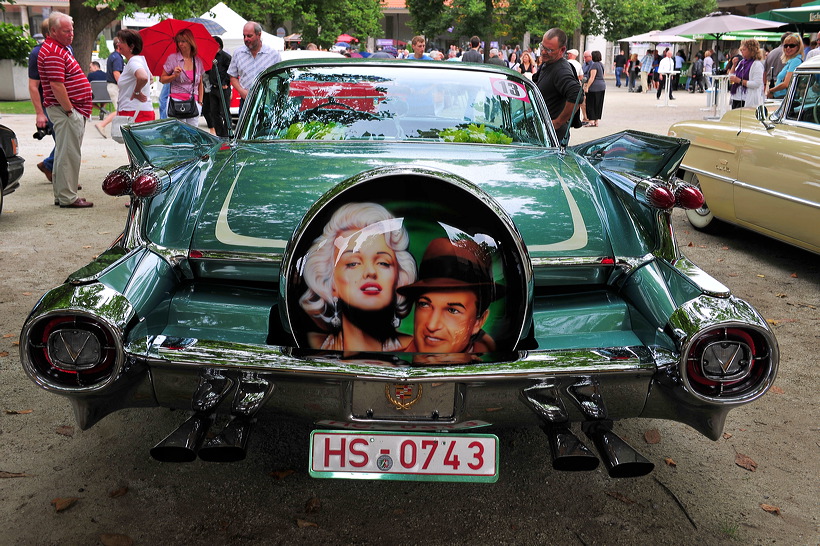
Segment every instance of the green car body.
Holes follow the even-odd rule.
[[[225,141],[170,120],[135,125],[122,130],[132,163],[117,172],[135,194],[142,174],[154,176],[155,194],[134,199],[128,222],[116,244],[41,299],[26,322],[20,342],[25,370],[39,386],[69,397],[83,429],[121,407],[158,406],[195,411],[193,420],[218,412],[234,414],[236,420],[287,414],[332,428],[451,430],[470,426],[541,425],[558,447],[570,427],[579,426],[598,442],[617,420],[638,417],[664,418],[687,423],[714,440],[719,437],[727,411],[762,395],[774,381],[778,362],[777,342],[760,314],[679,254],[671,228],[670,210],[690,188],[673,177],[689,144],[683,140],[629,131],[567,149],[559,148],[539,93],[531,83],[512,72],[479,66],[447,67],[434,64],[320,60],[277,64],[260,76],[241,117],[237,138]],[[302,329],[313,326],[293,301],[303,289],[300,273],[316,228],[337,206],[365,195],[399,212],[412,237],[408,249],[422,269],[431,225],[458,226],[467,233],[498,233],[493,285],[503,285],[506,296],[490,306],[487,328],[499,346],[469,355],[423,355],[402,351],[333,351],[309,346]],[[491,82],[483,123],[517,109],[497,131],[511,135],[502,143],[447,141],[448,135],[490,131],[477,123],[390,137],[370,128],[358,139],[337,131],[331,139],[293,139],[294,127],[305,135],[305,122],[277,124],[282,112],[269,91],[290,80],[290,96],[343,71],[345,93],[335,99],[355,108],[337,107],[329,100],[333,126],[389,121],[390,126],[423,120],[404,111],[376,119],[392,94],[388,83],[370,104],[375,69],[385,78],[426,81],[456,77]],[[393,388],[419,391],[412,407],[383,394]],[[530,141],[523,142],[513,128],[528,117]],[[719,374],[702,354],[735,354],[721,359]],[[414,334],[409,316],[402,320],[397,334],[409,337]],[[100,348],[84,355],[76,339]],[[312,115],[315,108],[303,107],[295,115]],[[249,392],[245,406],[235,401]],[[76,370],[60,365],[69,359]]]

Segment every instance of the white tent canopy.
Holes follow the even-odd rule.
[[[654,30],[649,32],[617,40],[620,42],[643,43],[662,43],[666,42],[671,43],[683,43],[694,42],[694,40],[685,37],[666,33],[658,30]]]
[[[234,50],[239,47],[244,45],[243,38],[243,27],[248,21],[226,5],[220,2],[200,16],[203,18],[214,20],[227,30],[220,37],[223,41],[225,51],[233,54]],[[284,50],[284,39],[268,33],[262,30],[262,43],[270,46],[277,50]]]

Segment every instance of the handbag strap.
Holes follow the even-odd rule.
[[[193,74],[192,83],[191,100],[195,100],[196,78],[196,56],[192,58],[193,66]]]

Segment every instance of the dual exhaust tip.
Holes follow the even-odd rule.
[[[274,384],[269,379],[252,372],[244,372],[237,379],[233,379],[216,370],[204,370],[200,375],[199,384],[192,400],[193,415],[174,431],[150,450],[151,457],[162,462],[192,462],[198,457],[202,460],[210,462],[237,462],[245,459],[247,445],[255,415],[273,393]],[[207,433],[211,426],[215,410],[228,396],[233,390],[234,395],[231,407],[232,419],[219,434],[206,440]]]
[[[592,422],[583,426],[584,432],[594,444],[611,478],[641,477],[652,472],[654,465],[611,430],[611,424],[607,422]],[[553,469],[563,471],[590,471],[597,468],[599,460],[566,426],[544,428],[549,440]]]
[[[198,456],[202,461],[213,462],[237,462],[245,459],[248,440],[253,423],[252,419],[244,417],[234,417],[218,435],[209,439],[205,440],[213,420],[211,415],[201,412],[197,412],[172,433],[150,450],[151,457],[162,462],[193,462]]]

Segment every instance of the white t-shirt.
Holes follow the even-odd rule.
[[[117,111],[153,111],[153,104],[150,98],[150,89],[151,73],[143,56],[135,55],[127,61],[118,81],[119,95],[117,107]],[[143,102],[131,98],[135,91],[137,81],[136,77],[136,73],[139,69],[143,69],[148,78],[148,82],[144,86],[141,91],[150,100]]]
[[[580,62],[575,59],[568,59],[568,62],[572,65],[575,70],[576,74],[579,78],[582,76],[583,72],[583,68]]]

